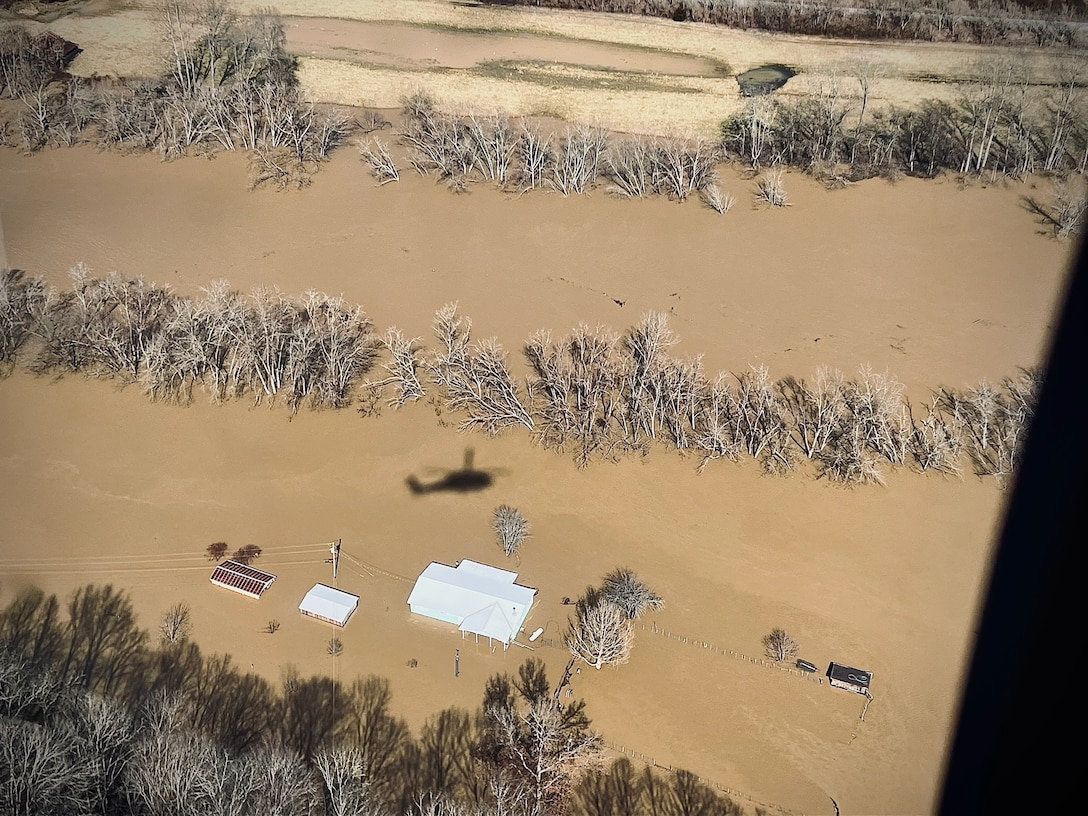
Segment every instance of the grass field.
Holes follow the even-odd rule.
[[[301,83],[315,100],[388,109],[398,107],[404,94],[425,89],[449,107],[502,112],[513,115],[553,115],[627,132],[713,135],[720,120],[743,105],[733,76],[688,76],[647,71],[644,65],[663,55],[709,62],[735,74],[763,64],[783,63],[800,72],[780,93],[786,96],[807,93],[835,81],[846,95],[861,95],[855,75],[861,69],[871,76],[870,106],[909,105],[930,97],[953,100],[964,92],[959,84],[987,74],[994,62],[1015,62],[1029,83],[1047,83],[1060,74],[1063,64],[1083,57],[1058,51],[920,43],[871,43],[773,35],[656,19],[521,8],[481,7],[430,0],[405,0],[393,3],[370,0],[285,0],[276,6],[288,21],[288,45],[302,57]],[[92,4],[93,15],[74,14],[54,21],[50,27],[85,48],[71,69],[80,74],[140,75],[159,71],[157,29],[150,2]],[[442,47],[447,54],[471,47],[473,38],[533,37],[548,41],[555,57],[546,64],[534,59],[506,59],[500,65],[485,56],[474,63],[451,68],[424,57],[406,59],[398,55],[413,38],[440,34],[452,42]],[[383,29],[387,44],[377,49],[353,45],[351,32],[363,30]],[[312,57],[312,36],[298,37],[302,20],[308,33],[319,27],[336,48]],[[607,66],[586,70],[587,55],[597,49]],[[629,66],[616,65],[615,48],[628,49]],[[237,5],[243,10],[255,10],[266,4],[244,0]]]

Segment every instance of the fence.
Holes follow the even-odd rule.
[[[711,654],[716,654],[742,661],[795,676],[806,681],[823,684],[823,677],[817,674],[803,671],[797,668],[762,658],[753,657],[728,649],[723,648],[698,638],[692,638],[678,633],[663,629],[657,625],[654,620],[648,624],[638,624],[641,630],[655,634],[680,643],[704,650]]]
[[[816,682],[822,686],[824,677],[762,658],[751,657],[730,649],[723,648],[698,638],[693,638],[663,629],[654,622],[648,624],[638,624],[638,628],[684,645],[689,645],[712,654],[731,658],[788,674],[810,682]],[[541,645],[566,651],[567,647],[563,642],[551,638],[541,637],[532,645]]]

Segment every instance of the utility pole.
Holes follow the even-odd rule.
[[[330,545],[331,558],[325,559],[325,563],[331,563],[333,566],[333,577],[335,582],[338,574],[338,565],[342,540],[340,539]]]

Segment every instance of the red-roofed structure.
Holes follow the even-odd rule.
[[[218,565],[213,572],[210,579],[213,584],[250,597],[259,599],[263,593],[276,579],[275,575],[239,562],[231,560],[227,560]]]

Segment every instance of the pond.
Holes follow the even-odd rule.
[[[766,95],[782,87],[791,78],[796,75],[796,71],[784,65],[778,64],[770,64],[751,69],[736,76],[741,95],[747,97]]]

